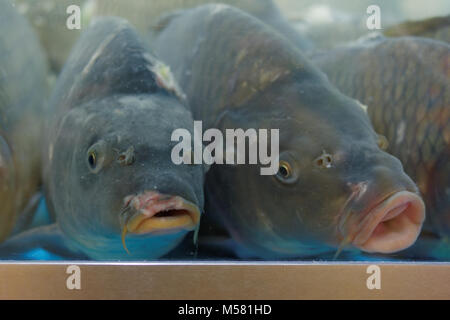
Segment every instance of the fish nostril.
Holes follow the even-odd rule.
[[[125,166],[130,165],[134,162],[135,158],[134,146],[130,146],[125,152],[120,154],[117,160],[120,165]]]
[[[323,153],[322,155],[314,160],[315,165],[322,168],[330,168],[332,164],[333,160],[333,156],[327,153]]]

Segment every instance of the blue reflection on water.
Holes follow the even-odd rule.
[[[44,197],[42,197],[37,208],[32,221],[31,226],[32,228],[41,226],[46,225],[52,223],[52,220],[47,209],[47,208]]]
[[[448,239],[438,241],[434,240],[419,240],[414,246],[419,249],[408,250],[404,253],[392,255],[379,255],[362,253],[358,251],[352,251],[342,252],[336,261],[362,261],[366,262],[377,261],[395,262],[402,261],[450,261],[450,243]],[[37,243],[29,245],[21,251],[20,246],[12,247],[18,250],[12,255],[3,255],[0,246],[0,260],[28,260],[51,261],[58,261],[67,260],[67,256],[64,257],[41,247]],[[43,196],[37,208],[31,224],[31,228],[41,227],[53,223],[46,206]],[[314,261],[333,261],[334,252],[314,257]],[[213,256],[200,256],[198,260],[216,260]],[[220,260],[238,260],[235,258],[227,258],[221,257]],[[193,256],[189,255],[182,260],[192,260]],[[418,251],[422,252],[419,254],[415,253]],[[306,261],[303,258],[298,260]]]
[[[66,260],[64,258],[49,252],[47,250],[40,248],[35,248],[23,254],[23,259],[26,260],[38,260],[53,261],[58,260],[58,261],[62,260]]]

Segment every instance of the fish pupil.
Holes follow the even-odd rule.
[[[96,162],[96,157],[94,153],[90,153],[88,158],[88,162],[91,168],[95,168]]]
[[[283,178],[287,178],[290,174],[288,167],[285,165],[281,165],[279,168],[279,173]]]

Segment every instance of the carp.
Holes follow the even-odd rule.
[[[43,170],[46,200],[50,212],[57,221],[52,225],[30,230],[9,240],[0,250],[4,253],[13,253],[13,249],[30,250],[30,246],[45,248],[51,252],[60,252],[69,257],[85,256],[97,260],[117,260],[156,259],[167,253],[179,244],[190,231],[198,230],[204,200],[203,193],[204,167],[199,165],[175,165],[171,159],[171,150],[176,142],[171,142],[171,134],[177,127],[193,131],[192,115],[186,105],[184,96],[165,65],[156,58],[131,25],[122,18],[98,18],[81,36],[57,81],[50,100],[52,115],[49,119],[46,132],[46,146],[43,152]]]
[[[420,231],[425,216],[424,205],[415,184],[404,172],[400,161],[381,149],[383,140],[373,129],[369,117],[360,103],[340,93],[314,65],[291,42],[257,19],[236,8],[217,4],[203,6],[180,13],[156,30],[155,51],[170,67],[180,86],[185,92],[195,120],[203,121],[203,128],[216,128],[225,133],[227,129],[279,129],[279,166],[275,175],[260,175],[260,165],[213,164],[208,172],[205,185],[206,201],[205,217],[210,216],[229,232],[238,245],[249,252],[248,256],[266,259],[309,257],[345,247],[372,252],[390,253],[405,249],[414,243]]]

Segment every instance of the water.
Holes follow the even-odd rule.
[[[376,201],[368,196],[372,192],[378,197],[385,191],[387,213],[396,211],[402,204],[397,207],[386,200],[389,192],[403,190],[412,191],[411,188],[403,186],[405,178],[383,162],[390,171],[380,171],[373,175],[363,175],[375,166],[371,161],[379,156],[364,153],[364,155],[349,153],[348,146],[335,152],[329,152],[332,147],[337,147],[341,140],[331,140],[342,131],[330,131],[333,138],[324,139],[320,131],[335,130],[331,124],[332,122],[325,119],[310,130],[305,131],[320,142],[314,140],[306,153],[309,155],[310,150],[319,149],[310,162],[322,159],[321,167],[333,170],[343,170],[339,174],[324,174],[322,170],[316,177],[310,178],[312,182],[309,183],[323,184],[323,190],[314,186],[299,188],[297,200],[292,192],[281,188],[294,184],[293,181],[299,186],[303,178],[308,179],[309,172],[319,172],[316,166],[315,169],[307,169],[307,174],[302,171],[296,176],[296,161],[290,161],[290,155],[280,154],[280,169],[275,177],[284,187],[277,185],[267,192],[266,186],[272,186],[267,179],[251,185],[252,175],[248,178],[249,183],[224,183],[223,188],[230,188],[231,185],[239,191],[239,195],[227,202],[231,213],[246,196],[255,203],[254,212],[246,207],[242,210],[253,214],[247,219],[247,227],[262,228],[260,233],[246,230],[245,232],[231,232],[239,241],[248,237],[252,239],[252,246],[240,248],[226,229],[242,222],[239,215],[234,215],[235,221],[227,221],[224,225],[217,217],[207,211],[202,217],[199,231],[198,226],[189,229],[179,240],[174,240],[176,232],[172,230],[168,234],[170,234],[152,245],[166,245],[172,241],[177,245],[172,249],[157,257],[145,259],[144,260],[160,259],[164,261],[185,260],[188,261],[195,259],[200,261],[229,260],[333,261],[340,246],[344,249],[336,258],[339,261],[450,261],[449,224],[450,224],[449,160],[450,135],[449,134],[450,105],[448,95],[450,53],[448,47],[449,38],[445,39],[450,33],[449,31],[448,17],[440,27],[438,42],[439,49],[433,50],[412,49],[399,52],[400,59],[389,62],[394,55],[388,54],[385,57],[386,68],[376,67],[372,76],[352,79],[349,75],[346,79],[341,70],[337,71],[337,78],[344,78],[344,84],[334,84],[333,73],[328,73],[324,66],[322,70],[327,73],[330,81],[346,94],[363,102],[359,105],[366,109],[368,107],[372,123],[377,132],[388,137],[389,145],[387,150],[401,160],[406,171],[423,196],[427,211],[427,220],[417,241],[408,249],[386,254],[378,253],[366,253],[346,242],[346,230],[339,241],[330,234],[339,228],[333,225],[333,230],[327,225],[338,220],[336,207],[343,208],[343,204],[349,204],[354,211],[363,212],[363,208],[368,211],[383,201]],[[150,195],[149,190],[161,192],[163,200],[166,200],[166,195],[158,185],[150,187],[146,185],[146,192],[136,198],[125,198],[125,196],[135,196],[138,192],[122,194],[122,188],[113,188],[111,184],[123,185],[125,190],[138,182],[133,180],[135,171],[129,171],[128,175],[115,175],[114,179],[105,179],[99,184],[92,174],[97,173],[95,165],[103,160],[106,167],[115,161],[108,158],[109,155],[118,151],[122,168],[139,163],[142,167],[155,165],[152,159],[157,159],[159,173],[164,171],[172,164],[162,165],[163,161],[168,161],[169,155],[160,155],[156,149],[146,156],[146,162],[139,158],[142,149],[135,151],[137,147],[117,151],[115,147],[102,154],[99,148],[109,148],[108,141],[100,141],[105,144],[97,144],[79,147],[83,152],[88,151],[89,159],[81,164],[72,159],[81,159],[76,151],[78,146],[73,140],[73,150],[70,147],[61,153],[73,154],[75,156],[63,158],[78,164],[67,165],[68,176],[76,166],[83,167],[79,179],[63,179],[65,171],[55,165],[45,168],[46,170],[62,170],[61,176],[54,178],[51,183],[48,176],[43,178],[50,187],[47,186],[44,190],[56,193],[59,188],[67,187],[63,190],[71,190],[66,192],[65,205],[54,205],[54,208],[66,208],[77,213],[77,206],[82,207],[81,202],[69,199],[75,199],[75,194],[82,191],[90,195],[85,202],[92,201],[92,206],[88,209],[83,208],[83,218],[72,220],[54,235],[49,233],[42,237],[29,233],[52,224],[59,228],[63,213],[53,212],[56,215],[56,225],[55,218],[51,216],[44,198],[41,198],[32,219],[23,232],[28,232],[29,237],[8,239],[0,248],[0,260],[45,260],[45,261],[65,260],[70,258],[89,257],[97,256],[91,252],[117,250],[117,256],[112,252],[106,260],[133,260],[133,249],[129,253],[128,248],[132,248],[134,242],[149,235],[130,235],[133,232],[126,230],[130,217],[126,217],[125,226],[121,218],[104,218],[109,214],[116,214],[103,209],[113,203],[118,212],[130,209],[129,203],[143,201]],[[189,0],[185,1],[139,1],[139,0],[123,2],[105,2],[101,0],[79,1],[54,1],[54,0],[28,1],[28,0],[18,0],[14,2],[15,7],[22,16],[28,19],[45,52],[49,67],[44,79],[41,82],[48,82],[50,88],[47,100],[58,101],[52,94],[61,89],[59,98],[66,104],[80,102],[80,106],[88,100],[82,97],[105,98],[100,94],[117,84],[117,92],[111,92],[112,97],[116,94],[129,94],[129,91],[137,90],[134,85],[127,86],[135,78],[127,79],[128,74],[141,75],[141,69],[149,69],[155,76],[156,87],[166,91],[163,95],[174,95],[184,103],[192,105],[195,101],[206,99],[220,100],[216,96],[212,96],[198,89],[198,96],[205,94],[196,100],[190,96],[191,82],[185,80],[170,62],[170,56],[161,56],[157,58],[170,65],[153,63],[153,58],[148,55],[143,55],[150,66],[132,66],[129,73],[124,73],[121,77],[114,78],[115,73],[122,66],[127,67],[127,57],[122,57],[120,63],[111,63],[110,67],[100,76],[90,74],[100,63],[102,56],[112,53],[108,51],[109,41],[115,37],[112,33],[111,38],[99,38],[97,42],[91,44],[99,46],[80,69],[74,68],[78,73],[72,76],[74,88],[76,84],[81,84],[86,74],[92,76],[87,84],[81,85],[79,95],[74,95],[74,99],[65,101],[61,96],[73,94],[76,90],[63,90],[57,85],[62,81],[59,77],[80,36],[89,30],[88,26],[96,17],[105,14],[127,18],[136,29],[140,38],[151,47],[155,46],[157,36],[148,30],[154,30],[154,26],[161,16],[168,15],[173,9],[183,9],[211,1]],[[296,1],[296,0],[274,0],[275,5],[280,9],[282,16],[272,15],[276,7],[270,7],[271,1],[254,1],[237,2],[232,0],[227,2],[233,5],[238,5],[271,26],[268,28],[274,27],[279,33],[284,35],[288,41],[300,48],[301,56],[311,61],[311,65],[316,64],[317,68],[322,68],[316,57],[332,52],[330,51],[360,41],[360,39],[372,34],[372,37],[378,37],[391,27],[403,22],[450,15],[450,3],[444,0],[422,1]],[[265,82],[282,83],[278,81],[293,70],[288,68],[294,64],[281,64],[274,71],[265,65],[270,59],[258,61],[258,53],[252,52],[252,47],[246,47],[248,42],[239,40],[246,32],[232,24],[227,25],[229,29],[221,31],[224,33],[235,32],[227,41],[241,43],[243,49],[236,54],[227,51],[227,44],[219,42],[213,44],[220,48],[219,52],[211,50],[215,54],[205,58],[205,64],[197,64],[191,67],[205,68],[204,77],[208,83],[221,83],[224,87],[209,87],[218,96],[225,93],[224,109],[228,103],[238,105],[242,101],[252,101],[259,97],[252,92],[268,92],[270,86]],[[7,99],[2,100],[2,92],[6,92],[8,98],[11,91],[11,105],[21,105],[17,92],[27,91],[26,89],[17,87],[15,91],[4,84],[6,79],[12,75],[8,73],[13,71],[2,71],[1,57],[9,52],[7,46],[11,44],[6,40],[2,44],[7,48],[5,52],[0,48],[0,104]],[[42,122],[43,131],[46,132],[42,137],[44,164],[48,163],[48,155],[51,159],[59,157],[59,154],[52,154],[58,139],[51,139],[54,134],[55,136],[60,133],[57,130],[51,131],[52,122]],[[195,202],[188,191],[180,191],[177,195],[185,200],[183,207],[165,206],[166,215],[174,219],[190,213],[192,218],[191,204]],[[292,223],[277,223],[287,215],[272,215],[269,209],[266,213],[262,204],[265,203],[267,208],[267,199],[271,197],[278,207],[283,207],[286,203],[292,204]],[[405,104],[403,111],[401,103],[396,103],[400,111],[393,111],[391,116],[385,108],[379,117],[377,112],[370,112],[382,98],[391,95]],[[315,112],[328,115],[331,111],[325,112],[319,102],[317,108],[312,107],[297,120],[303,123],[301,129],[317,119]],[[378,5],[380,15],[374,18],[379,20],[381,28],[369,30],[367,22],[371,15],[366,10],[370,5]],[[392,243],[398,240],[394,233],[404,232],[400,227],[396,229],[388,224],[376,229],[382,235],[390,235]],[[186,54],[193,62],[198,52],[200,52],[207,36],[201,35],[196,39],[192,35],[195,45],[191,55]],[[343,158],[355,174],[345,178],[342,177],[348,173],[333,162]],[[415,74],[419,69],[404,62],[410,57],[426,65],[421,74]],[[53,119],[52,116],[59,116],[61,111],[49,109],[46,103],[41,114],[44,115],[46,119]],[[19,147],[22,140],[16,136],[27,136],[23,130],[27,125],[20,122],[22,134],[15,134],[5,140],[14,144],[17,140]],[[16,193],[22,193],[25,198],[34,192],[37,192],[43,188],[40,186],[38,190],[35,186],[26,186]],[[292,136],[287,142],[295,141],[297,132],[287,125],[279,128],[281,137],[284,133],[283,128]],[[299,232],[310,235],[304,247],[292,226],[300,225]],[[73,11],[74,16],[70,24],[67,19],[70,16],[66,11],[68,5],[77,5],[81,16],[77,16],[78,11]],[[403,199],[406,208],[410,208],[417,204],[416,199],[408,193]],[[246,63],[258,65],[254,70],[239,63],[246,60],[247,54],[255,54],[255,58]],[[370,93],[367,84],[368,79],[380,79],[379,88],[373,89]],[[4,112],[1,123],[0,135],[8,128],[8,120]],[[75,126],[86,120],[86,123],[89,121],[81,117],[72,129],[74,136],[84,131]],[[431,85],[421,87],[422,82],[410,84],[418,78],[429,79]],[[422,40],[435,35],[435,28],[418,36]],[[117,145],[123,143],[120,137],[129,137],[131,129],[117,135]],[[43,170],[34,168],[38,166],[34,162],[28,166],[33,167],[35,171],[29,175],[34,179]],[[6,172],[8,168],[2,159],[7,159],[3,153],[0,153],[0,168]],[[345,84],[356,87],[355,95],[345,92]],[[92,125],[86,131],[99,130],[99,127],[109,125],[107,121],[100,125]],[[404,215],[414,216],[417,210],[414,209],[403,210]],[[285,103],[283,95],[267,95],[275,100],[279,99]],[[236,120],[235,118],[246,119],[247,113],[237,114],[230,121]],[[312,200],[306,204],[299,199],[307,194]],[[112,201],[106,205],[101,197],[106,194]],[[190,67],[183,71],[187,77],[194,71]],[[77,237],[77,228],[81,227],[86,233],[80,233],[79,238],[74,240]],[[260,51],[276,55],[262,45]],[[366,163],[371,163],[366,171],[358,169]],[[203,113],[199,111],[193,111],[194,120]],[[141,179],[146,183],[154,177],[149,175]],[[17,163],[22,163],[24,155],[17,155]],[[220,78],[221,73],[233,75],[225,79]],[[214,73],[215,64],[220,66],[220,73]],[[411,138],[412,142],[408,144],[408,138],[417,133],[417,139]],[[311,217],[312,214],[324,214],[315,220]],[[408,77],[400,89],[399,80]],[[323,203],[329,203],[330,209],[327,213]],[[179,14],[165,20],[169,24],[171,19],[177,19]],[[345,191],[345,199],[342,193],[343,187],[354,191]],[[81,184],[69,189],[66,184]],[[339,119],[339,113],[334,114],[338,122],[346,119]],[[236,63],[236,70],[230,70],[232,63]],[[428,78],[425,76],[425,70],[433,74]],[[367,202],[356,202],[355,199],[367,199]],[[395,232],[382,233],[391,227]],[[358,141],[355,140],[353,150],[357,150]],[[359,63],[355,53],[354,59],[350,57],[350,60]],[[279,49],[280,55],[290,55]],[[242,73],[248,72],[247,78],[242,78]],[[356,132],[360,124],[353,123]],[[233,59],[233,54],[238,55],[235,61],[228,61]],[[330,162],[328,165],[322,165],[325,159]],[[5,35],[8,28],[0,28]],[[117,201],[111,194],[119,194]],[[312,99],[319,99],[321,94],[317,94]],[[100,117],[97,123],[101,123],[105,116]],[[407,220],[396,220],[399,225]],[[127,49],[115,47],[118,52]],[[251,77],[260,73],[260,79]],[[162,116],[158,124],[165,123]],[[362,134],[360,136],[370,140],[370,143],[374,142]],[[225,181],[225,175],[217,174]],[[292,250],[298,248],[298,256]],[[311,247],[312,254],[305,253]],[[303,161],[298,167],[305,168]],[[255,86],[251,92],[246,88]],[[290,91],[283,91],[283,94],[289,95]],[[61,129],[71,128],[66,124]],[[334,146],[329,141],[338,141]],[[355,181],[356,171],[360,175]],[[77,28],[77,21],[80,23],[80,30]],[[268,250],[276,255],[266,254]],[[215,14],[220,14],[220,6]],[[129,100],[119,100],[127,104]],[[114,111],[120,115],[121,109]],[[101,195],[98,200],[94,194]],[[158,52],[158,48],[152,48],[152,50]],[[111,77],[114,81],[106,82]],[[408,89],[408,82],[413,89]],[[108,248],[108,243],[115,243]],[[155,250],[151,245],[148,250]],[[19,231],[18,236],[25,235]],[[72,23],[73,30],[68,27]],[[20,73],[12,76],[20,77]],[[400,201],[395,198],[391,202]],[[93,210],[87,214],[85,210]],[[309,104],[302,101],[301,105]],[[25,243],[24,247],[17,244]],[[84,251],[85,247],[89,247],[89,250]],[[84,167],[90,166],[90,171]],[[58,203],[59,198],[52,203]],[[374,181],[381,181],[378,185]],[[7,195],[0,199],[7,199]],[[127,203],[121,200],[128,199]],[[253,249],[259,246],[264,248]],[[418,106],[413,106],[416,101]],[[209,208],[214,208],[214,203]],[[211,177],[214,173],[208,173]],[[378,119],[381,124],[377,125]],[[349,224],[344,226],[350,228]],[[189,93],[186,95],[182,91]],[[220,190],[221,186],[216,186]]]

